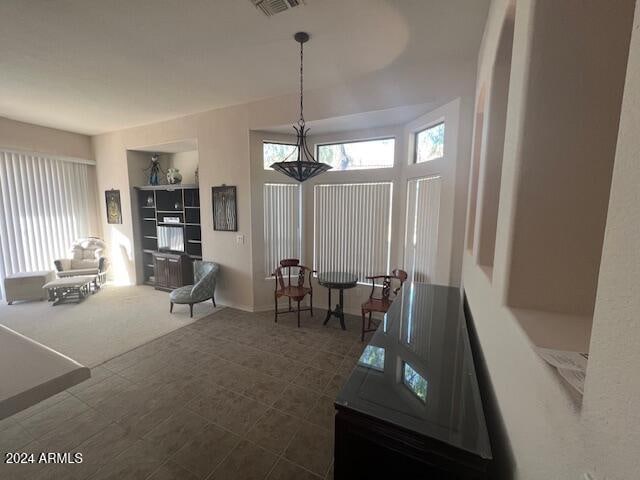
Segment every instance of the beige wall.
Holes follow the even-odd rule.
[[[238,106],[215,110],[154,124],[96,136],[93,139],[100,191],[112,188],[121,189],[123,209],[123,225],[106,225],[105,212],[101,212],[104,234],[118,258],[114,262],[114,277],[124,283],[135,283],[132,215],[130,198],[126,150],[169,143],[186,139],[196,139],[198,147],[202,224],[203,255],[205,259],[219,262],[222,268],[218,285],[220,303],[251,310],[254,306],[252,245],[253,233],[251,201],[249,131],[277,125],[289,124],[297,118],[297,102],[295,94]],[[381,79],[366,79],[320,90],[305,92],[305,115],[309,121],[407,105],[428,103],[438,106],[461,96],[470,104],[475,72],[475,62],[456,62],[439,67],[436,71],[417,70],[415,77],[400,76],[381,90]],[[238,211],[239,229],[238,233],[213,231],[211,212],[211,186],[224,184],[238,186]],[[471,128],[468,118],[467,130]]]
[[[640,323],[637,318],[640,307],[640,206],[640,138],[638,134],[640,130],[640,3],[636,3],[634,26],[629,58],[609,207],[599,280],[583,413],[588,434],[587,444],[591,453],[590,463],[598,474],[611,480],[638,479],[640,469],[640,377],[637,370],[640,363]]]
[[[170,168],[177,168],[182,175],[182,184],[192,185],[196,184],[195,175],[196,170],[198,167],[198,153],[196,149],[192,151],[188,151],[175,153],[164,153],[159,155],[159,161],[162,169],[166,172]],[[147,167],[151,154],[149,152],[145,152],[147,159]],[[148,183],[146,177],[143,182],[137,185],[144,185]],[[167,183],[166,176],[161,179],[161,183]]]
[[[593,305],[607,206],[610,174],[613,160],[622,82],[633,1],[605,2],[522,0],[517,2],[513,51],[493,267],[488,269],[479,264],[478,249],[464,249],[463,282],[513,453],[516,479],[581,479],[587,471],[596,479],[637,479],[640,421],[637,413],[640,394],[637,371],[640,335],[632,312],[638,260],[635,255],[637,199],[637,119],[638,61],[627,82],[627,137],[624,127],[618,145],[617,171],[622,157],[618,184],[614,178],[593,334],[590,330],[592,318],[588,314]],[[585,394],[582,400],[536,354],[531,344],[582,351],[591,349]],[[511,1],[493,0],[479,58],[476,98],[490,85],[499,36]],[[529,296],[530,303],[511,298],[516,304],[530,307],[526,310],[509,307],[509,290],[515,287]],[[479,233],[481,214],[467,222]],[[477,248],[478,238],[470,235]],[[575,240],[582,231],[582,242]]]
[[[182,184],[196,184],[196,170],[198,167],[198,151],[188,151],[186,152],[180,152],[172,154],[170,157],[168,165],[170,167],[179,169],[179,170],[182,175]]]
[[[497,220],[500,192],[500,181],[504,149],[509,83],[510,78],[515,9],[510,9],[505,16],[505,21],[501,30],[496,50],[496,57],[491,71],[490,82],[487,86],[487,104],[478,109],[477,115],[482,115],[482,121],[487,128],[478,128],[478,135],[483,136],[482,148],[479,152],[477,187],[473,194],[477,196],[477,208],[470,208],[470,214],[477,215],[470,227],[476,229],[474,233],[474,254],[486,271],[490,272],[493,267]]]
[[[592,315],[593,311],[620,111],[634,0],[619,0],[615,2],[585,2],[574,0],[559,2],[540,0],[533,3],[533,14],[528,25],[526,82],[515,86],[520,89],[521,99],[513,102],[521,121],[516,157],[519,162],[513,201],[513,234],[510,245],[509,282],[506,293],[511,306],[580,315]]]
[[[11,120],[0,116],[0,147],[37,153],[90,160],[94,158],[91,146],[91,138],[88,136]]]
[[[130,201],[129,207],[132,214],[132,220],[133,234],[132,241],[133,247],[132,251],[137,253],[142,247],[142,234],[140,226],[141,221],[140,216],[140,210],[137,206],[137,202],[136,193],[134,187],[148,184],[148,172],[144,171],[149,167],[151,153],[147,152],[133,151],[127,151],[127,168],[130,187],[128,192]],[[135,283],[140,284],[144,282],[143,259],[141,255],[134,255],[134,261],[125,266],[127,279],[132,279]],[[125,202],[121,197],[121,203]],[[113,279],[116,276],[111,275]]]
[[[200,163],[200,177],[203,253],[204,258],[219,262],[222,268],[218,286],[220,290],[218,298],[221,303],[249,309],[253,303],[253,294],[250,286],[251,229],[249,183],[247,106],[214,111],[148,126],[98,136],[93,139],[97,162],[99,189],[117,188],[121,190],[123,210],[123,225],[107,225],[102,212],[105,235],[113,251],[117,252],[119,257],[114,265],[114,278],[123,283],[135,283],[136,279],[134,274],[135,252],[133,245],[133,231],[130,188],[127,167],[127,150],[186,139],[197,138]],[[237,244],[235,232],[213,232],[210,186],[224,184],[238,186],[238,210],[239,234],[245,235],[245,244]]]

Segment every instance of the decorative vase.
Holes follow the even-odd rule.
[[[167,178],[168,184],[174,185],[175,184],[180,184],[182,180],[182,175],[177,168],[169,168],[167,171]]]

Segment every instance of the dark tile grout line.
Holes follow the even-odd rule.
[[[285,453],[295,438],[300,429],[298,429],[291,437],[287,444],[277,456],[275,462],[266,474],[264,478],[267,479],[277,465],[279,461],[284,460],[291,463],[320,478],[325,479],[333,464],[333,460],[329,465],[323,476],[320,476],[292,460],[285,457]],[[245,438],[246,434],[250,432],[268,413],[267,409],[263,415],[257,418],[241,437],[241,441],[245,440],[259,448],[268,452],[273,453],[273,451],[264,449],[263,447]],[[290,416],[293,416],[288,412],[286,412],[274,406],[276,403],[270,405],[247,396],[242,393],[234,391],[225,387],[220,386],[219,388],[236,393],[241,396],[250,400],[256,401],[267,407]],[[234,447],[216,466],[204,480],[210,480],[216,471],[233,452],[236,449],[240,442],[234,446]],[[221,426],[192,410],[191,410],[187,404],[186,408],[208,422],[234,434],[235,433]],[[300,375],[296,375],[286,383],[285,390],[292,385],[304,388],[294,383],[295,379]],[[324,430],[330,430],[321,425],[318,425],[305,418],[300,419]],[[267,353],[273,354],[273,352],[264,350],[249,344],[248,346]],[[224,360],[244,368],[248,368],[243,365],[237,363],[232,360],[222,359]],[[225,340],[245,346],[248,345],[235,341],[237,340],[228,338]],[[282,359],[298,361],[290,358],[283,355],[279,355]],[[264,375],[280,380],[276,377],[271,377],[271,375],[260,372]],[[320,394],[321,395],[325,395],[324,388]],[[331,380],[330,379],[324,387],[328,386]],[[343,357],[347,357],[346,353]],[[190,402],[189,403],[195,400],[195,398]],[[314,393],[318,393],[316,390]]]
[[[215,427],[239,437],[239,441],[233,447],[227,455],[225,455],[215,467],[203,480],[208,479],[215,471],[237,447],[242,440],[245,440],[261,448],[260,446],[244,438],[244,435],[239,435],[225,427],[216,423],[194,411],[189,408],[188,405],[193,400],[199,397],[199,394],[181,408],[187,410],[191,413],[201,418],[208,424],[214,425]],[[178,450],[164,459],[145,479],[150,477],[152,475],[164,465],[173,459],[179,450]],[[110,425],[114,424],[118,426],[118,421],[114,420],[98,432],[82,442],[80,444],[84,443],[100,433]],[[154,429],[158,426],[174,417],[178,413],[177,411],[165,419],[162,420],[149,431]],[[134,435],[136,441],[142,441],[152,445],[152,442],[144,438],[147,436]],[[98,475],[100,471],[104,466],[101,466],[96,472],[86,479],[89,480]],[[117,454],[113,459],[117,459],[124,451]],[[254,422],[247,430],[247,432],[256,424]],[[195,473],[186,468],[181,466],[194,475],[197,475]],[[228,391],[230,391],[223,387],[218,387]],[[118,375],[114,371],[113,375]],[[183,444],[181,448],[185,447]],[[259,417],[260,420],[263,417]]]
[[[110,361],[120,357],[149,344],[157,341],[165,337],[173,334],[185,328],[191,327],[193,325],[211,316],[213,316],[225,310],[229,309],[236,310],[231,307],[227,307],[222,304],[218,309],[191,322],[168,332],[167,332],[160,336],[152,339],[140,345],[134,347],[130,349],[100,363],[89,367],[87,367],[91,369],[102,366],[106,363]]]
[[[266,479],[275,468],[279,461],[283,459],[324,480],[331,467],[333,462],[330,463],[324,476],[320,476],[296,462],[285,457],[286,451],[293,441],[299,430],[298,428],[291,437],[284,448],[277,454],[246,438],[246,436],[268,413],[270,409],[293,416],[275,407],[246,396],[241,393],[236,392],[225,387],[219,386],[218,388],[231,392],[250,400],[259,402],[268,409],[249,426],[248,426],[243,434],[239,434],[213,421],[188,407],[193,401],[202,395],[198,395],[186,404],[183,408],[202,419],[208,424],[213,425],[218,428],[239,437],[239,441],[234,446],[216,465],[213,469],[203,480],[209,480],[226,460],[236,449],[243,440],[250,443],[255,447],[270,453],[276,457],[274,463],[263,479]],[[173,459],[179,450],[177,450],[165,460],[145,478],[148,479],[165,464]],[[324,427],[308,421],[305,417],[300,419],[324,430],[331,430]],[[177,414],[177,412],[163,420],[154,428],[163,423],[168,421]],[[195,472],[190,471],[188,468],[182,467],[191,473],[195,475]],[[145,440],[143,436],[140,440]]]
[[[233,447],[227,455],[222,458],[215,467],[204,480],[208,480],[214,475],[216,471],[235,450],[243,439],[256,447],[273,454],[274,452],[266,449],[252,441],[245,438],[247,433],[253,429],[257,424],[267,414],[269,409],[275,410],[290,416],[291,414],[274,406],[274,404],[269,404],[254,398],[249,397],[242,393],[223,386],[213,385],[223,390],[231,392],[249,400],[257,402],[264,406],[268,409],[264,414],[256,419],[246,430],[242,435],[240,435],[214,422],[191,409],[188,405],[203,395],[197,395],[183,407],[207,422],[215,426],[232,434],[240,437],[240,441]],[[285,455],[286,451],[290,446],[299,430],[296,430],[287,444],[277,456],[272,468],[268,471],[264,478],[268,478],[268,476],[275,468],[278,462],[282,459],[289,462],[318,477],[324,479],[332,467],[333,462],[330,462],[324,476],[320,476],[292,460],[288,459]],[[225,338],[226,341],[243,346],[247,346],[266,353],[273,354],[273,352],[261,349],[252,345],[248,345],[238,342],[234,339],[230,338]],[[167,458],[145,478],[149,478],[166,463],[172,460],[177,452]],[[283,392],[291,385],[301,388],[306,388],[301,386],[294,383],[295,379],[300,375],[296,375],[292,379],[285,382],[285,388]],[[321,428],[326,431],[331,431],[322,425],[309,421],[306,417],[302,418],[298,417],[299,419],[312,425]],[[122,370],[120,372],[111,370],[104,366],[113,374],[130,382],[135,383],[119,374]],[[228,360],[218,356],[222,360],[244,368],[248,368],[232,360]],[[330,379],[319,394],[326,397],[325,390],[331,381]],[[266,373],[258,372],[261,374],[282,381],[280,378],[272,376]],[[174,414],[158,423],[158,425],[167,421],[175,415]],[[294,360],[282,355],[274,354],[286,360]],[[124,370],[135,366],[135,363],[123,369]],[[156,353],[159,353],[171,347],[166,347]],[[144,435],[138,439],[145,441]],[[318,392],[312,389],[307,389],[313,391],[317,394]],[[347,357],[345,353],[342,357]],[[326,370],[330,373],[335,373],[330,371]],[[190,327],[186,325],[184,328]],[[191,474],[195,473],[190,471]]]
[[[274,376],[268,373],[263,372],[256,369],[254,369],[260,374],[283,383],[287,387],[292,385],[299,388],[304,388],[326,396],[326,388],[331,381],[331,379],[325,384],[323,389],[318,391],[295,383],[295,381],[299,376],[300,372],[289,380],[284,380],[280,377]],[[114,375],[130,383],[135,384],[136,382],[120,374],[124,371],[129,368],[135,367],[135,363],[122,370],[114,371],[107,368],[109,367],[103,367],[110,371],[112,375]],[[234,360],[230,360],[215,354],[213,354],[221,360],[247,370],[253,370],[250,368],[237,362]],[[242,392],[237,392],[227,387],[221,386],[219,387],[233,392],[255,401],[265,404],[259,400],[248,397]],[[325,370],[322,368],[312,365],[303,363],[298,361],[298,363],[302,363],[302,365],[319,369],[331,374],[338,375],[333,371]],[[152,377],[163,369],[160,366],[158,369],[148,376]],[[280,357],[289,361],[297,361],[286,357]],[[102,383],[106,378],[95,384],[96,385]],[[70,391],[69,394],[73,395]]]
[[[279,354],[269,350],[266,350],[255,345],[242,343],[234,339],[226,337],[220,337],[225,341],[234,343],[242,346],[252,348],[261,352],[275,355],[283,359],[290,361],[295,361],[300,363],[304,363],[299,360]],[[111,359],[104,362],[97,366],[102,366],[107,369],[113,373],[119,373],[129,368],[133,367],[136,363],[140,363],[144,358],[139,361],[127,366],[119,371],[112,370],[104,364],[119,357],[132,352],[149,344],[155,341],[164,337],[164,336],[146,343],[128,351]],[[316,348],[315,350],[332,354],[339,356],[346,357],[350,355],[348,353],[344,354],[340,354],[320,348]],[[182,329],[188,329],[194,324],[204,319],[210,317],[208,316],[198,320],[192,324],[187,325],[171,332],[165,335],[166,336],[171,334]],[[157,352],[148,356],[149,357],[161,353],[171,347],[165,347]],[[232,360],[228,360],[224,358],[220,357],[224,360],[234,363],[242,367],[247,368],[240,364],[238,364]],[[352,339],[350,342],[352,348],[356,342]],[[214,313],[209,316],[214,316],[217,312]],[[284,326],[291,328],[291,327],[287,325]],[[321,367],[315,367],[321,369]]]
[[[255,401],[268,408],[268,409],[272,409],[285,414],[289,416],[292,416],[289,412],[283,410],[275,406],[275,402],[270,404],[254,398],[249,397],[242,392],[237,391],[223,386],[217,385],[212,385],[225,391],[231,392],[251,401]],[[73,397],[80,402],[90,410],[100,414],[99,410],[93,406],[87,403],[75,394],[73,392],[65,391],[68,395]],[[282,381],[285,385],[284,393],[287,387],[292,386],[300,388],[304,388],[312,391],[317,395],[319,392],[315,390],[295,384],[294,381],[297,377],[296,375],[293,379],[286,381]],[[22,422],[33,416],[46,411],[62,402],[67,399],[62,399],[61,401],[53,404],[41,412],[37,412],[34,414],[29,416],[22,420],[15,420],[22,428],[26,428],[25,427]],[[189,411],[196,414],[202,418],[204,418],[210,423],[214,423],[215,425],[227,430],[227,429],[203,417],[195,412],[189,408],[189,404],[196,400],[203,395],[197,395],[190,399],[184,407],[189,409]],[[95,385],[99,385],[101,383],[105,381],[112,376],[116,376],[133,385],[137,383],[130,380],[125,377],[121,376],[118,372],[112,372],[112,375],[96,383]],[[310,421],[305,417],[304,418],[298,417],[302,420],[327,430],[323,425],[319,425],[315,423]],[[112,420],[109,418],[109,422],[106,426],[113,424],[118,424],[118,420]],[[81,412],[68,418],[67,420],[70,420],[86,412]],[[51,432],[47,432],[39,438],[35,438],[31,441],[33,442],[37,441]],[[249,429],[253,428],[258,421],[263,418],[262,416],[254,423],[253,423]],[[319,394],[322,396],[327,396],[323,391]],[[242,365],[229,361],[229,362],[242,367]],[[267,374],[261,373],[264,375],[270,376],[272,378],[277,379],[277,377],[273,377]],[[162,423],[168,419],[165,419],[158,423]],[[167,418],[170,418],[174,415],[172,415]],[[26,429],[27,433],[30,430]],[[329,384],[330,380],[325,387]],[[100,433],[101,431],[96,433]],[[54,429],[50,430],[53,431]]]
[[[250,343],[242,343],[233,338],[221,337],[224,341],[276,356],[287,361],[293,361],[305,366],[311,366],[332,374],[333,376],[324,387],[319,396],[327,396],[326,389],[335,375],[338,375],[335,370],[329,370],[277,353],[271,350],[266,350]],[[252,441],[245,438],[246,434],[266,415],[269,409],[273,409],[284,414],[291,416],[289,412],[284,411],[279,408],[274,406],[275,402],[269,404],[257,399],[249,397],[241,393],[223,386],[215,385],[218,388],[235,393],[249,400],[258,402],[262,405],[267,407],[268,410],[247,428],[245,432],[240,436],[241,440],[245,440],[260,449],[273,453],[273,452],[264,448]],[[164,352],[173,347],[169,345],[158,350],[158,351],[146,356],[118,371],[111,369],[103,365],[113,359],[108,360],[91,368],[101,367],[104,368],[112,374],[90,386],[92,387],[101,383],[114,376],[116,376],[132,384],[140,384],[140,381],[133,381],[121,375],[122,371],[131,368],[150,357]],[[227,309],[222,309],[171,332],[132,349],[117,356],[114,359],[127,354],[181,330],[186,329],[200,333],[199,337],[208,337],[208,335],[204,334],[198,329],[193,327],[196,324],[209,317],[212,317]],[[272,467],[267,473],[265,477],[266,479],[281,459],[291,463],[317,476],[317,474],[289,459],[284,456],[286,451],[293,441],[299,430],[296,430],[287,444],[277,457]],[[282,382],[285,386],[284,391],[291,386],[300,388],[304,388],[318,394],[317,390],[301,386],[293,382],[300,376],[300,371],[289,380],[285,381],[280,378],[258,370],[258,373]],[[342,357],[340,364],[348,357],[352,357],[349,353],[356,343],[355,338],[349,338],[347,342],[343,342],[341,338],[338,343],[349,343],[350,347],[347,353],[342,354],[322,349],[326,344],[324,342],[320,348],[313,348],[317,352],[324,352],[333,354]],[[236,435],[237,434],[197,413],[190,409],[187,405],[202,395],[196,395],[183,407],[217,427]],[[118,425],[118,421],[108,418],[109,423],[103,428],[82,441],[79,444],[68,448],[74,448],[88,441],[101,433],[112,424]],[[91,411],[93,411],[103,416],[100,411],[84,401],[73,392],[65,390],[66,393],[80,402]],[[21,420],[14,420],[23,428],[25,428],[22,422],[33,416],[46,411],[65,400],[61,398],[60,402],[56,402],[51,405],[40,412],[36,412]],[[206,480],[210,478],[220,466],[237,447],[240,442],[231,449],[231,450],[216,466],[205,479]],[[326,431],[331,431],[323,425],[319,425],[310,421],[305,417],[301,418],[294,415],[292,416]],[[220,359],[245,369],[249,368],[232,360],[229,360],[216,355]],[[168,462],[174,457],[175,453],[162,462],[147,478],[157,471],[160,467]],[[153,371],[148,377],[152,377],[160,372],[163,368],[161,365],[158,369]],[[331,469],[334,461],[331,461],[324,475],[325,479]],[[38,438],[34,438],[30,443],[37,442],[56,428]],[[210,355],[212,352],[206,352],[202,350],[196,345],[194,350]],[[174,414],[163,420],[153,427],[154,428],[176,415]],[[144,437],[135,435],[136,440],[148,441]],[[104,466],[101,466],[89,479],[97,475]],[[70,420],[84,413],[81,412],[66,419]],[[287,325],[282,326],[296,332],[293,326]],[[330,342],[331,337],[326,337],[325,341]],[[124,452],[121,452],[113,458],[116,458]],[[267,331],[270,328],[265,325]],[[318,400],[314,407],[320,402]],[[230,320],[226,318],[223,320]]]
[[[261,352],[270,354],[275,355],[284,360],[297,362],[309,366],[315,366],[310,364],[270,351],[262,349],[259,347],[252,345],[241,343],[233,339],[226,338],[222,337],[225,341],[234,343],[239,345],[243,347],[247,347],[252,348]],[[119,374],[123,371],[134,366],[144,360],[143,359],[122,369],[118,371],[112,370],[105,366],[108,370],[115,374]],[[325,350],[318,350],[321,352],[331,353],[338,356],[342,357],[341,363],[347,357],[351,355],[347,354],[337,354],[333,352],[329,352]],[[216,355],[221,359],[227,362],[233,363],[243,368],[249,368],[232,360],[227,359]],[[270,374],[260,371],[258,372],[262,374],[280,380],[280,378],[272,376]],[[153,354],[153,355],[162,353],[163,351],[168,349],[170,347],[165,347],[159,351]],[[330,373],[334,373],[336,371],[326,370],[321,367],[315,367]],[[120,376],[130,381],[132,381],[121,375]],[[187,328],[190,326],[188,325],[182,328]],[[159,367],[158,371],[159,370],[163,367]],[[353,341],[350,343],[355,344]],[[130,351],[134,351],[134,349]]]

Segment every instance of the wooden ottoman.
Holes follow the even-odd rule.
[[[36,271],[34,272],[17,273],[8,275],[4,280],[5,295],[7,303],[10,305],[15,301],[40,300],[44,300],[47,298],[46,293],[43,289],[44,285],[55,279],[55,275],[53,271]]]
[[[78,276],[55,279],[45,284],[43,288],[47,290],[49,295],[49,301],[52,301],[54,306],[64,303],[72,302],[79,303],[90,293],[95,291],[94,287],[96,280],[96,275],[89,275],[85,276]]]

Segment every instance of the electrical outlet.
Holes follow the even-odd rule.
[[[240,234],[236,236],[236,243],[240,245],[244,244],[244,235]]]

